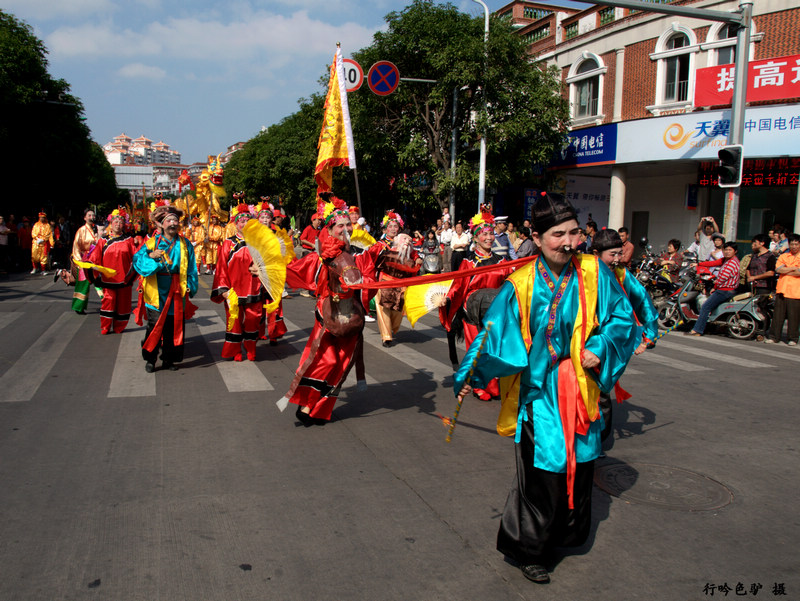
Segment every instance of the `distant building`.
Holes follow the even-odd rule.
[[[161,141],[155,144],[149,139],[144,136],[132,139],[124,133],[115,137],[113,141],[102,146],[109,164],[119,165],[181,164],[181,153],[170,149],[169,145]]]

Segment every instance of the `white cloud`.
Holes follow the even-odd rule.
[[[146,65],[141,63],[131,63],[118,70],[118,75],[127,78],[134,78],[158,80],[166,77],[166,72],[165,70],[155,66]]]
[[[3,9],[8,12],[18,15],[23,19],[33,18],[47,20],[110,12],[114,10],[114,6],[111,0],[60,0],[56,1],[50,0],[4,0]]]
[[[217,63],[245,62],[257,59],[269,66],[290,62],[292,57],[300,58],[333,55],[336,42],[341,42],[346,54],[369,44],[375,30],[355,23],[345,23],[338,26],[309,17],[308,11],[299,11],[287,17],[261,11],[227,23],[197,18],[170,18],[160,22],[152,22],[139,31],[117,28],[110,23],[88,24],[76,27],[61,27],[48,36],[46,42],[53,59],[158,56],[165,59],[183,59]]]

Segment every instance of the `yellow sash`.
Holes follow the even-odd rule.
[[[586,374],[581,364],[581,353],[589,336],[597,324],[596,310],[597,304],[598,274],[599,270],[597,257],[586,254],[579,254],[572,260],[579,279],[580,291],[578,312],[574,325],[570,348],[570,355],[576,372],[582,400],[589,416],[590,421],[594,421],[599,414],[598,406],[599,388],[593,379]],[[532,343],[530,327],[530,312],[534,287],[536,260],[515,271],[506,279],[514,286],[519,309],[521,334],[528,353]],[[497,424],[497,433],[503,436],[513,436],[516,432],[519,416],[519,393],[521,376],[521,372],[500,378],[501,409]]]
[[[149,276],[142,278],[142,292],[145,303],[158,309],[160,304],[157,281],[157,273],[154,273]],[[183,237],[179,237],[181,248],[180,273],[180,279],[181,293],[182,297],[186,297],[187,285],[188,263],[188,252],[185,239]],[[155,248],[156,237],[150,237],[145,244],[148,252],[152,252]]]

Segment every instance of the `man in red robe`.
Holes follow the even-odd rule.
[[[252,216],[249,206],[240,202],[231,213],[231,220],[236,226],[236,233],[221,244],[215,271],[211,296],[212,302],[225,303],[226,313],[226,332],[221,357],[239,361],[243,359],[242,346],[248,360],[254,361],[262,309],[266,294],[258,277],[258,268],[254,265],[241,231]],[[235,194],[234,198],[242,201],[243,195]],[[238,312],[238,317],[231,319],[231,312]]]

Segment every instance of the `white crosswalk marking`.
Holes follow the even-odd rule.
[[[12,323],[23,314],[19,312],[11,312],[9,313],[0,313],[0,329],[4,328]]]
[[[83,323],[83,319],[71,312],[67,312],[60,315],[44,334],[37,339],[0,379],[0,402],[20,402],[29,401],[34,395],[43,381],[43,377],[31,377],[31,370],[35,368],[37,374],[46,374],[52,369]]]
[[[156,395],[156,380],[154,375],[145,373],[141,345],[145,330],[144,326],[132,329],[128,329],[122,334],[109,388],[108,398],[134,397],[147,397]]]
[[[736,342],[713,336],[694,337],[692,342],[696,341],[703,344],[709,344],[734,349],[739,349],[745,351],[749,354],[757,354],[767,356],[773,359],[778,359],[796,362],[800,362],[800,354],[790,350],[783,351],[780,347],[776,348],[776,345],[761,345],[757,343],[749,342]]]
[[[692,346],[662,340],[657,343],[659,347],[679,351],[686,354],[698,356],[713,360],[732,364],[739,367],[760,368],[772,367],[767,364],[709,350],[696,348]]]
[[[648,351],[633,358],[632,361],[644,361],[679,370],[688,372],[711,371],[711,368],[670,358],[652,351]],[[658,341],[656,351],[661,344],[661,341]]]
[[[390,353],[392,357],[404,363],[413,368],[431,375],[432,379],[440,382],[448,378],[452,378],[453,372],[452,367],[434,359],[401,343],[392,346]],[[364,343],[379,349],[383,349],[382,342],[380,334],[371,330],[364,329]]]
[[[221,359],[221,354],[225,330],[223,319],[215,310],[200,310],[195,313],[194,323],[199,329],[208,347],[229,392],[244,392],[271,391],[275,389],[258,367],[253,362],[247,361],[238,362]],[[186,322],[188,326],[192,322]]]

